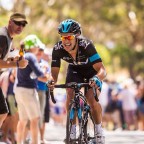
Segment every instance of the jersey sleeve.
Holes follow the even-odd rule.
[[[90,61],[90,63],[94,64],[100,62],[102,62],[102,60],[96,49],[94,45],[91,41],[87,41],[86,49],[89,61]]]
[[[53,49],[52,56],[52,57],[51,67],[60,67],[61,63],[61,60],[58,46],[56,44]]]

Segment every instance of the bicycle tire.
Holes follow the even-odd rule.
[[[95,137],[95,128],[94,121],[90,112],[86,113],[85,113],[83,117],[83,123],[82,121],[83,127],[83,133],[85,140],[84,138],[85,144],[96,144]]]
[[[69,110],[67,114],[67,118],[66,127],[66,144],[74,144],[74,143],[70,138],[70,136],[72,125],[73,120],[70,120],[70,114],[72,110],[73,106],[72,108],[73,102],[71,102],[69,106]],[[75,112],[74,113],[75,115]]]
[[[82,138],[83,138],[82,131],[82,114],[80,119],[78,119],[78,111],[74,111],[73,115],[76,115],[77,120],[76,131],[76,139],[71,139],[70,137],[71,129],[73,121],[73,119],[70,119],[71,112],[73,108],[73,101],[71,104],[70,102],[69,109],[67,116],[66,132],[66,144],[83,144],[82,141],[83,141]]]

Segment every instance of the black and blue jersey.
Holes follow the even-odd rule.
[[[62,44],[62,41],[60,41],[54,46],[52,54],[52,60],[51,67],[60,67],[61,63],[61,59],[69,63],[68,69],[67,71],[67,75],[66,82],[73,82],[71,81],[79,82],[83,82],[83,79],[88,79],[94,76],[97,72],[93,67],[94,64],[97,63],[102,62],[102,60],[98,53],[97,52],[95,47],[91,41],[87,39],[83,38],[78,38],[78,48],[76,56],[76,57],[75,61],[71,56],[64,48]],[[82,80],[77,80],[80,79]]]
[[[60,41],[54,46],[52,56],[52,62],[51,66],[54,67],[60,67],[61,62],[61,58],[62,59],[67,62],[71,65],[78,67],[88,67],[93,65],[94,64],[102,61],[98,53],[97,52],[95,47],[91,41],[87,39],[83,38],[79,38],[78,41],[78,48],[76,56],[76,60],[73,59],[67,51],[63,48],[62,41]]]

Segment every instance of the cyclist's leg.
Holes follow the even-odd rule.
[[[99,102],[96,101],[94,95],[93,89],[89,87],[89,89],[86,94],[87,100],[91,108],[91,113],[93,117],[95,124],[95,135],[97,144],[103,144],[105,143],[105,139],[104,134],[102,127],[102,108]],[[91,72],[85,72],[86,77],[88,80],[95,75],[95,71],[91,70]],[[100,92],[99,90],[96,90],[97,96],[99,96]]]
[[[86,97],[91,108],[91,112],[93,116],[94,120],[96,124],[100,124],[102,121],[102,109],[100,103],[95,100],[94,95],[93,89],[89,86],[89,88],[86,94]],[[95,70],[90,67],[91,68],[83,69],[82,69],[78,71],[82,76],[83,74],[83,79],[85,79],[87,83],[88,81],[89,83],[89,79],[91,78],[96,74]],[[96,90],[98,96],[100,93],[97,89],[97,92]]]
[[[91,108],[91,112],[93,116],[94,120],[96,124],[100,124],[102,121],[102,109],[100,103],[96,101],[94,97],[92,88],[88,90],[86,95],[87,99],[88,102]]]
[[[102,109],[100,103],[96,101],[94,97],[92,88],[90,89],[89,89],[86,95],[87,99],[88,102],[91,108],[91,112],[94,120],[95,122],[95,131],[96,143],[99,144],[103,144],[105,143],[105,139],[104,134],[102,127]]]

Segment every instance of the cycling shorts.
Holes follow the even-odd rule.
[[[95,75],[96,75],[97,72],[91,67],[86,67],[88,68],[82,67],[76,67],[72,65],[69,65],[68,67],[66,79],[66,83],[73,82],[81,83],[85,83],[89,82],[89,79],[93,77]]]

